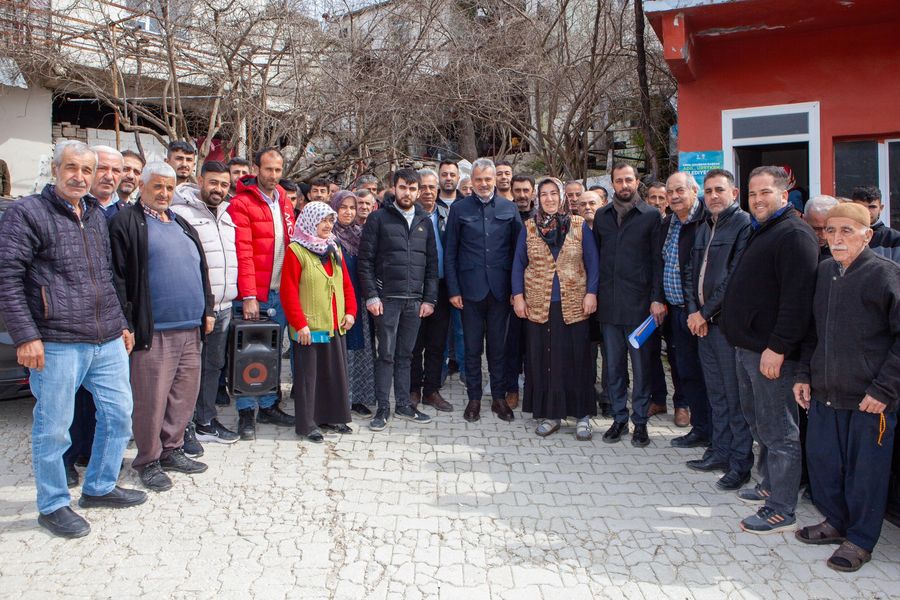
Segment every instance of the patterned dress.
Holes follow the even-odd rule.
[[[347,332],[347,362],[349,382],[349,399],[351,404],[363,404],[369,406],[375,406],[375,391],[374,387],[375,371],[375,347],[373,333],[373,324],[370,315],[366,309],[361,289],[357,275],[357,256],[344,253],[345,261],[356,293],[358,312],[354,326]]]

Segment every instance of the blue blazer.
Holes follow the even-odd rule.
[[[474,194],[455,202],[451,205],[446,227],[446,238],[444,266],[449,297],[462,296],[464,300],[483,301],[490,292],[497,300],[508,301],[511,287],[511,272],[516,244],[522,224],[515,204],[498,195],[495,191],[491,201],[485,204]]]

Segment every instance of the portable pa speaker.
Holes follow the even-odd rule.
[[[228,374],[229,392],[237,396],[256,396],[277,393],[280,385],[281,355],[279,325],[271,321],[249,321],[235,319],[232,326],[230,361]]]

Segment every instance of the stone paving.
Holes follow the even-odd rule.
[[[330,435],[322,446],[297,441],[291,430],[262,425],[257,442],[205,446],[209,472],[194,477],[174,474],[175,488],[132,510],[81,510],[93,526],[89,537],[71,541],[54,538],[37,526],[30,458],[30,400],[0,402],[0,598],[236,598],[505,600],[610,598],[883,599],[900,597],[900,530],[887,523],[871,563],[855,574],[837,574],[823,564],[833,548],[802,546],[789,534],[755,536],[739,532],[738,521],[752,511],[732,494],[714,491],[716,475],[691,472],[683,464],[701,452],[669,448],[669,439],[682,433],[665,414],[650,421],[651,446],[637,450],[627,442],[609,446],[599,440],[610,420],[597,418],[593,443],[575,442],[572,425],[545,440],[533,435],[534,422],[518,414],[514,424],[502,423],[487,410],[480,423],[463,421],[464,389],[454,380],[444,390],[457,409],[422,427],[394,420],[383,433],[372,433],[357,419],[351,436]],[[819,521],[811,504],[800,502],[799,519],[804,525]],[[231,407],[222,410],[222,421],[233,425],[237,417]],[[128,468],[121,477],[124,485],[140,485]]]

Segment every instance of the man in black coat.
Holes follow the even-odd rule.
[[[619,442],[623,433],[628,433],[627,382],[627,358],[631,358],[634,376],[632,398],[632,420],[635,426],[631,444],[637,446],[648,446],[647,424],[651,385],[650,363],[652,355],[651,344],[647,343],[636,349],[627,342],[628,335],[651,314],[659,325],[667,314],[661,287],[662,259],[657,247],[660,224],[659,212],[642,200],[637,190],[638,182],[635,168],[627,163],[617,163],[612,167],[611,176],[615,192],[611,202],[597,211],[594,221],[593,232],[600,252],[600,290],[598,316],[602,329],[603,342],[608,362],[609,394],[615,421],[602,438],[607,443]]]
[[[120,211],[110,222],[110,238],[117,291],[130,329],[135,337],[135,350],[131,358],[131,384],[134,398],[133,433],[138,452],[132,464],[147,489],[160,492],[170,489],[173,483],[165,471],[190,474],[204,472],[208,466],[186,457],[183,447],[185,431],[193,415],[200,386],[202,337],[213,330],[215,300],[211,292],[205,255],[199,236],[190,224],[171,210],[176,178],[175,170],[165,163],[157,162],[146,165],[140,180],[141,201]]]
[[[736,490],[749,480],[753,461],[751,432],[741,409],[734,348],[724,337],[719,322],[722,301],[728,280],[743,252],[750,234],[750,216],[740,208],[733,175],[726,170],[714,169],[706,174],[704,182],[704,202],[710,214],[697,230],[690,260],[685,269],[685,296],[688,315],[687,325],[693,335],[698,336],[698,349],[710,405],[711,425],[711,446],[702,459],[687,462],[687,467],[701,471],[725,470],[726,474],[717,481],[716,488],[723,490]]]
[[[492,401],[491,409],[501,420],[512,421],[514,416],[506,401],[505,347],[508,323],[511,312],[511,271],[516,243],[522,226],[516,205],[498,194],[495,187],[496,168],[490,159],[480,158],[473,163],[471,179],[474,193],[453,203],[447,223],[447,242],[445,250],[445,272],[451,305],[462,311],[462,324],[464,332],[466,385],[468,401],[463,417],[470,422],[479,421],[482,393],[481,357],[486,342]]]
[[[410,403],[411,361],[421,319],[431,316],[438,299],[438,258],[433,225],[429,215],[416,203],[421,178],[414,169],[400,169],[393,175],[393,202],[368,216],[359,247],[358,274],[367,310],[374,316],[377,351],[375,377],[376,413],[369,425],[373,431],[384,430],[390,417],[389,395],[393,381],[395,400],[395,416],[426,425],[432,419]]]
[[[813,290],[819,250],[815,235],[788,202],[788,175],[782,167],[762,166],[750,172],[748,187],[752,231],[745,250],[728,283],[722,306],[722,328],[727,340],[735,347],[741,405],[754,438],[760,445],[759,470],[763,479],[757,486],[740,490],[739,497],[749,503],[764,504],[757,513],[744,519],[740,525],[745,531],[759,534],[795,528],[795,510],[801,474],[800,448],[797,406],[793,399],[792,388],[800,346],[810,322]]]
[[[99,417],[79,505],[83,507],[120,507],[144,503],[145,493],[116,487],[121,462],[131,431],[132,394],[128,382],[128,355],[134,342],[114,290],[107,225],[97,201],[88,194],[97,164],[97,155],[81,142],[65,141],[56,144],[52,166],[56,184],[46,186],[41,193],[23,198],[9,206],[0,226],[0,307],[20,365],[30,370],[30,387],[36,399],[32,437],[32,459],[37,490],[38,523],[58,536],[72,538],[89,534],[90,524],[71,509],[62,457],[70,443],[68,432],[72,419],[76,390],[82,385],[94,396]]]
[[[892,260],[900,265],[900,232],[886,225],[880,218],[883,211],[882,197],[880,189],[875,186],[858,186],[851,191],[851,200],[865,207],[870,215],[872,234],[869,246],[874,252]]]
[[[826,565],[838,571],[855,571],[868,561],[880,534],[887,501],[889,476],[900,395],[900,267],[868,247],[872,234],[868,212],[859,204],[845,203],[830,209],[826,222],[826,234],[833,256],[819,264],[813,306],[814,324],[804,342],[793,391],[798,404],[809,412],[807,449],[813,502],[826,519],[821,524],[805,527],[795,534],[800,541],[812,544],[841,543]]]

